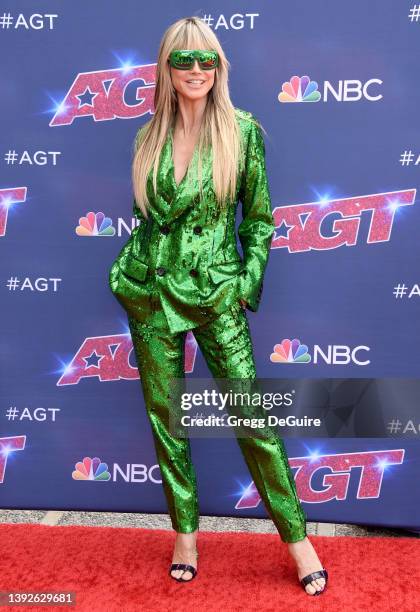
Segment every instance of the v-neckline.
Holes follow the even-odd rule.
[[[173,130],[174,130],[173,126],[170,126],[169,131],[170,153],[170,158],[171,174],[173,183],[176,191],[178,190],[186,178],[190,169],[190,168],[193,163],[196,153],[198,145],[198,142],[195,144],[191,158],[184,174],[179,183],[176,183],[175,174],[174,151]]]

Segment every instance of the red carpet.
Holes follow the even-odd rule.
[[[48,607],[27,606],[18,608],[0,606],[1,610],[28,610],[62,611],[68,608],[86,612],[177,611],[286,611],[326,610],[352,612],[410,612],[419,609],[420,562],[419,543],[415,538],[374,538],[309,536],[329,574],[329,584],[326,592],[316,597],[307,596],[298,583],[293,560],[277,535],[242,533],[218,533],[200,532],[198,541],[199,561],[197,577],[190,584],[179,584],[167,575],[172,556],[174,531],[121,528],[72,526],[51,526],[2,523],[0,527],[0,590],[34,591],[59,590],[76,591],[76,604],[74,608],[52,606]]]

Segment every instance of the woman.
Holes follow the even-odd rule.
[[[218,378],[256,379],[255,363],[246,310],[257,311],[274,228],[265,164],[265,150],[260,125],[250,113],[234,107],[230,101],[228,87],[228,62],[214,33],[199,17],[178,20],[164,33],[158,56],[153,118],[140,129],[136,138],[133,166],[134,214],[140,221],[110,270],[110,288],[126,310],[146,405],[172,524],[177,533],[170,576],[181,582],[193,580],[197,572],[198,507],[195,472],[191,460],[189,439],[175,437],[169,428],[170,380],[184,377],[184,343],[187,331],[192,330],[212,375]],[[327,574],[306,534],[305,514],[300,504],[282,440],[277,437],[267,440],[250,437],[237,439],[242,453],[269,514],[297,565],[298,578],[308,594],[320,594],[326,586]],[[242,201],[242,220],[238,232],[244,255],[243,262],[236,249],[235,218],[237,201]]]

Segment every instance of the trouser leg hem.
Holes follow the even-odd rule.
[[[293,543],[304,540],[307,536],[307,534],[306,530],[299,534],[295,534],[293,537],[289,535],[288,536],[280,533],[281,540],[285,543]]]
[[[190,533],[194,532],[198,529],[199,525],[197,524],[187,523],[189,524],[185,523],[181,525],[178,525],[172,524],[173,529],[178,533]]]

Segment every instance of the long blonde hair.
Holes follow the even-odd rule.
[[[237,174],[244,158],[235,108],[230,99],[228,84],[228,72],[230,65],[216,36],[210,27],[199,17],[193,16],[178,20],[167,29],[162,38],[158,55],[154,101],[155,112],[152,118],[138,130],[134,143],[134,156],[132,164],[132,178],[134,197],[144,217],[148,219],[147,177],[153,166],[153,191],[157,194],[157,176],[161,150],[167,138],[169,129],[173,127],[177,108],[177,92],[172,84],[168,60],[170,53],[173,49],[203,48],[216,50],[219,55],[219,64],[215,71],[214,85],[209,92],[197,144],[198,183],[202,191],[201,178],[202,157],[211,146],[213,154],[213,188],[218,204],[222,205],[226,198],[233,199],[235,195]]]

